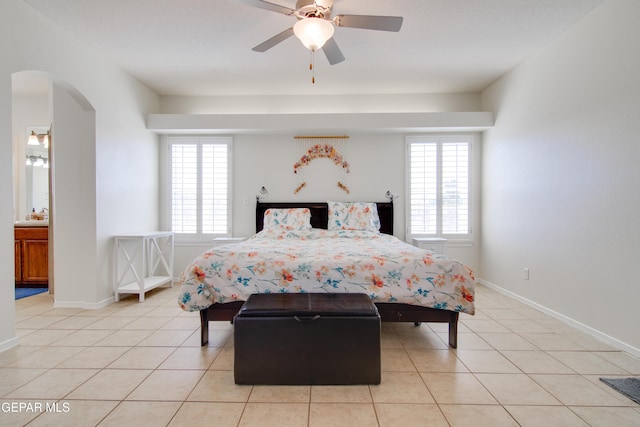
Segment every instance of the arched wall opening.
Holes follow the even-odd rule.
[[[84,302],[93,300],[96,292],[95,274],[96,262],[96,174],[95,170],[96,134],[95,111],[88,99],[72,86],[48,73],[37,71],[20,71],[12,74],[12,132],[14,136],[14,205],[18,205],[24,189],[22,148],[26,141],[24,123],[41,124],[50,126],[49,166],[49,288],[54,298],[56,306],[81,306]],[[41,123],[44,116],[48,121]]]

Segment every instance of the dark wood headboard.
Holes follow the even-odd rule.
[[[278,209],[297,208],[309,208],[311,215],[311,227],[316,228],[328,229],[328,203],[324,202],[257,202],[256,209],[256,232],[262,231],[263,227],[264,212],[270,208]],[[383,233],[393,235],[393,202],[376,202],[379,217],[381,225],[380,232]]]

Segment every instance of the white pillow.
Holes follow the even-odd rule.
[[[335,202],[329,201],[328,204],[329,208],[328,213],[329,218],[328,223],[328,230],[357,230],[378,232],[380,228],[380,222],[376,203],[358,202]]]
[[[265,210],[263,224],[263,229],[268,230],[300,230],[311,229],[310,221],[311,215],[310,210],[306,208],[270,209]]]

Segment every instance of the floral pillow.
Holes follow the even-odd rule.
[[[300,230],[311,229],[310,221],[311,215],[309,208],[289,208],[287,209],[268,209],[265,211],[263,223],[263,229],[268,230]]]
[[[334,202],[328,201],[328,212],[329,217],[328,226],[328,230],[358,230],[378,232],[380,228],[380,222],[377,210],[377,206],[375,203],[357,202]]]

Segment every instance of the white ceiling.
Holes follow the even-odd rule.
[[[264,53],[252,52],[251,48],[292,25],[295,18],[225,0],[23,0],[72,35],[88,44],[161,95],[387,94],[473,92],[480,91],[558,36],[600,4],[603,0],[335,0],[332,14],[362,14],[404,16],[403,28],[397,33],[336,27],[334,38],[347,59],[331,67],[321,51],[315,57],[315,85],[310,82],[309,53],[294,36]],[[293,8],[296,0],[272,0],[273,3]]]

